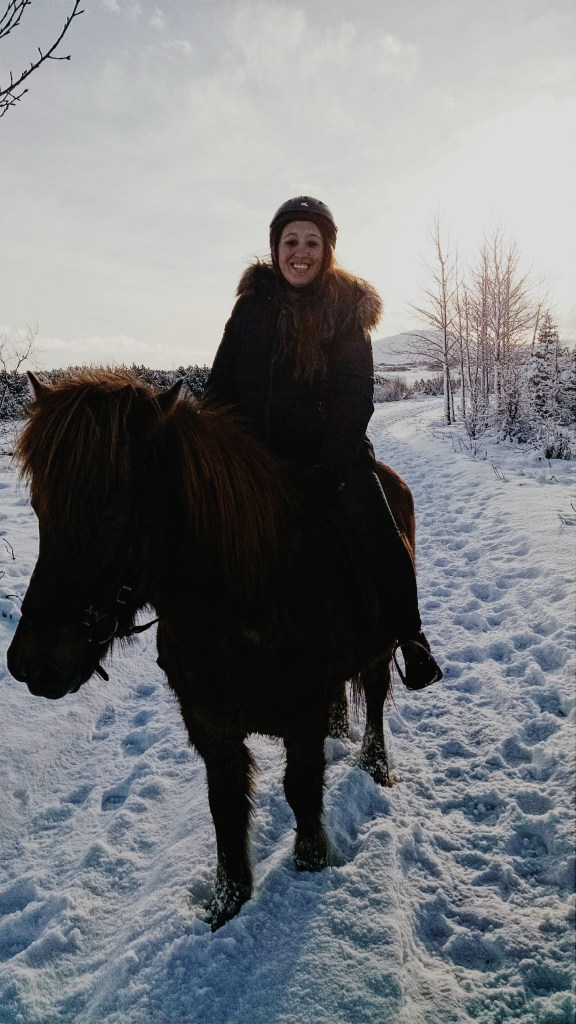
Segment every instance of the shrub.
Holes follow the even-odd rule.
[[[558,459],[569,460],[573,458],[575,453],[572,440],[561,432],[557,431],[546,443],[544,449],[544,454],[547,459]]]
[[[410,396],[411,390],[405,379],[399,376],[387,377],[380,374],[375,374],[374,397],[374,402],[389,402],[402,400]]]

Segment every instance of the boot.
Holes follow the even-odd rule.
[[[399,641],[394,652],[394,660],[401,679],[407,689],[414,691],[423,689],[442,679],[443,674],[431,652],[429,642],[421,628],[413,637],[405,637]],[[403,673],[396,657],[396,651],[399,646],[404,658],[405,670]]]

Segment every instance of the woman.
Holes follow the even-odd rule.
[[[337,228],[328,206],[313,197],[301,196],[283,203],[270,224],[271,262],[256,262],[241,276],[237,300],[212,367],[205,394],[207,403],[234,405],[270,449],[299,467],[306,487],[318,503],[338,503],[355,525],[359,538],[368,539],[382,605],[387,608],[393,599],[396,613],[395,630],[405,659],[404,683],[410,689],[421,689],[443,677],[421,628],[413,562],[396,528],[374,468],[374,453],[365,433],[373,411],[373,362],[369,331],[377,325],[383,307],[374,287],[336,267],[334,252]],[[394,578],[395,595],[391,596],[389,578]],[[378,565],[378,554],[384,547],[382,565]]]

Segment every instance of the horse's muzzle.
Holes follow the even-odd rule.
[[[53,700],[59,699],[78,690],[82,682],[80,678],[73,679],[65,678],[56,664],[47,661],[33,665],[24,667],[14,655],[10,647],[7,653],[7,665],[12,676],[19,681],[26,683],[31,694]]]
[[[79,665],[77,658],[61,658],[47,645],[39,643],[37,633],[30,628],[29,624],[22,618],[7,652],[7,666],[10,673],[15,679],[26,684],[33,695],[56,701],[71,693],[75,693],[92,675],[96,666],[87,664],[83,657]]]

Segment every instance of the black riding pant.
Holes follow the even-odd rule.
[[[362,453],[339,495],[340,508],[350,524],[371,568],[379,605],[379,621],[382,626],[391,627],[397,639],[414,636],[421,627],[421,619],[419,614],[415,568],[412,557],[401,535],[379,480],[376,474],[375,463],[367,454]]]

